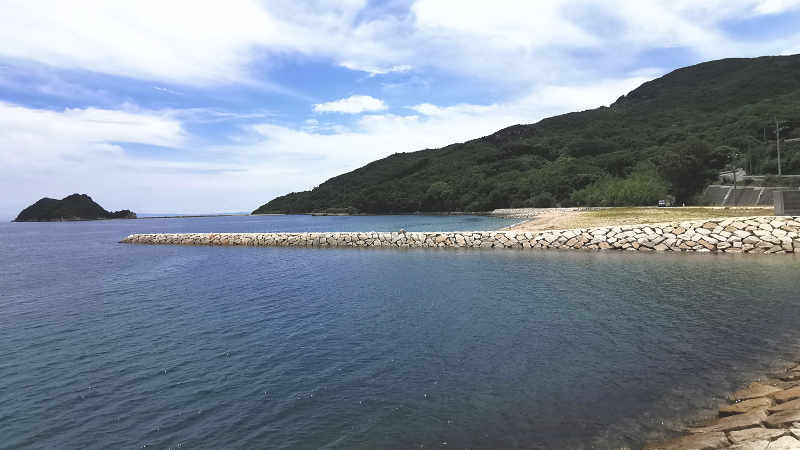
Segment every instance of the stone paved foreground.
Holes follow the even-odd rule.
[[[787,253],[800,252],[800,217],[757,216],[753,217],[712,219],[699,221],[536,232],[497,231],[493,232],[360,232],[305,233],[200,233],[178,234],[135,234],[124,239],[120,243],[199,245],[337,247],[375,247],[390,248],[404,247],[558,249],[628,250],[633,251],[687,251],[741,253]]]

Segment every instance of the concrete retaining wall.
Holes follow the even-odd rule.
[[[772,206],[774,193],[780,191],[798,191],[798,188],[778,187],[759,187],[739,186],[736,190],[736,198],[734,201],[734,187],[729,185],[710,185],[703,191],[703,195],[712,205],[723,206],[732,206],[735,204],[739,206]]]
[[[120,243],[248,246],[356,247],[444,247],[547,249],[583,249],[649,251],[677,251],[773,253],[800,252],[800,217],[769,217],[758,217],[714,219],[702,221],[535,232],[498,231],[494,232],[410,232],[388,233],[373,232],[307,233],[203,233],[181,234],[138,234],[127,237]]]
[[[800,191],[776,191],[773,196],[775,213],[776,216],[792,216],[800,213]]]

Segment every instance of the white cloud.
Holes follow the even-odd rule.
[[[179,122],[157,112],[141,110],[128,106],[126,111],[116,111],[93,108],[54,111],[28,108],[0,101],[0,193],[0,217],[12,218],[25,207],[45,196],[59,198],[76,192],[89,193],[106,208],[117,209],[127,208],[123,203],[134,200],[138,193],[166,189],[172,184],[169,180],[151,178],[148,167],[154,165],[164,168],[173,162],[143,162],[126,154],[124,147],[128,144],[141,144],[168,147],[181,147],[189,139]],[[207,169],[219,170],[225,166],[221,163],[207,164]],[[179,164],[191,166],[191,162]]]
[[[255,2],[246,0],[228,0],[224,6],[214,2],[193,2],[190,6],[180,0],[143,0],[132,2],[108,2],[101,0],[76,0],[68,2],[55,2],[43,0],[0,1],[0,56],[20,60],[33,60],[55,67],[86,70],[128,77],[160,80],[193,85],[206,85],[212,83],[241,82],[248,79],[247,66],[254,57],[252,50],[261,44],[282,48],[287,44],[280,24]]]
[[[69,99],[79,99],[83,102],[91,102],[95,104],[109,104],[108,92],[104,89],[89,88],[78,83],[67,81],[51,71],[40,68],[32,71],[15,68],[0,69],[0,87],[7,95],[13,92],[24,95],[34,92],[47,96],[58,97]]]
[[[134,143],[173,147],[182,145],[186,137],[179,122],[149,111],[115,111],[92,108],[82,109],[66,109],[60,112],[40,109],[32,109],[0,101],[0,162],[9,166],[26,166],[38,164],[59,164],[64,158],[83,159],[98,153],[110,153],[119,154],[121,149],[116,143]]]
[[[628,78],[601,81],[593,84],[580,86],[553,86],[543,87],[513,101],[488,105],[459,104],[446,107],[441,107],[426,103],[408,107],[431,120],[457,123],[474,119],[490,121],[488,134],[505,126],[533,123],[544,118],[568,112],[592,109],[613,103],[619,96],[627,93],[653,77],[637,75]],[[471,125],[483,129],[479,124]],[[465,129],[473,130],[465,125]]]
[[[354,95],[348,98],[326,103],[319,104],[315,104],[313,110],[317,113],[335,112],[352,114],[370,111],[378,111],[387,109],[386,104],[381,100],[368,96],[358,95]]]
[[[512,124],[531,123],[552,115],[608,104],[646,79],[630,78],[583,86],[542,88],[509,102],[486,105],[461,104],[450,106],[423,104],[410,107],[419,114],[404,116],[389,114],[368,114],[360,118],[355,126],[348,129],[309,118],[297,129],[266,122],[248,128],[258,139],[235,145],[202,145],[183,131],[174,111],[112,111],[92,109],[73,109],[56,112],[0,103],[0,193],[0,216],[10,217],[43,196],[60,197],[76,192],[87,193],[107,209],[131,209],[138,212],[184,213],[239,211],[250,211],[276,196],[313,187],[328,179],[394,153],[434,148],[491,134]],[[126,142],[166,146],[164,155],[133,155],[125,150]],[[192,150],[170,150],[169,147]]]
[[[246,171],[236,176],[241,178],[243,192],[237,195],[256,199],[257,206],[272,198],[293,191],[306,190],[329,178],[355,169],[377,159],[399,152],[410,152],[430,148],[436,148],[488,135],[513,124],[528,124],[553,115],[607,105],[648,79],[637,77],[602,82],[592,85],[569,87],[555,87],[540,89],[511,102],[488,105],[461,104],[447,107],[424,104],[411,107],[418,115],[402,116],[391,114],[372,114],[361,117],[356,126],[350,129],[339,129],[335,134],[321,134],[317,128],[318,122],[307,121],[302,130],[266,123],[252,127],[265,139],[252,145],[224,147],[225,154],[236,155],[236,162]]]
[[[576,111],[581,111],[609,105],[622,95],[627,93],[653,78],[637,74],[628,78],[603,80],[591,84],[579,86],[548,86],[538,90],[522,99],[518,104],[520,108],[538,110],[545,113],[544,117]]]
[[[756,4],[753,9],[755,13],[760,15],[775,14],[794,9],[800,9],[800,1],[796,0],[762,0],[755,2]]]
[[[216,2],[197,1],[189,7],[180,0],[142,0],[138,2],[15,0],[0,2],[0,57],[8,62],[33,61],[52,67],[74,69],[195,86],[259,82],[268,87],[282,89],[256,77],[252,67],[270,67],[270,58],[298,53],[332,60],[341,66],[375,75],[434,67],[466,77],[531,83],[552,80],[580,79],[586,72],[579,59],[588,52],[598,52],[597,59],[630,60],[643,51],[656,48],[685,47],[707,59],[758,54],[780,54],[796,47],[797,37],[742,44],[720,31],[720,24],[729,19],[782,13],[800,8],[799,0],[726,0],[664,2],[659,0],[633,0],[532,2],[525,0],[418,0],[411,2],[407,13],[395,14],[396,9],[364,19],[358,15],[368,7],[366,0],[230,0],[222,7]]]
[[[713,0],[707,3],[688,0],[665,2],[658,0],[610,0],[602,2],[583,0],[563,0],[555,2],[455,0],[417,0],[412,5],[414,20],[411,31],[397,32],[398,42],[387,40],[385,44],[396,49],[414,48],[412,55],[401,60],[416,67],[434,67],[462,76],[498,82],[512,82],[521,87],[539,84],[585,83],[600,76],[619,76],[619,68],[634,66],[640,54],[652,50],[680,48],[697,55],[698,60],[786,53],[800,40],[800,30],[792,36],[756,41],[735,38],[721,28],[726,21],[786,12],[800,9],[799,0]],[[376,58],[385,66],[401,61]],[[357,59],[365,66],[376,63],[366,58]]]
[[[508,49],[528,51],[538,48],[554,46],[559,47],[584,46],[597,45],[599,41],[568,20],[568,15],[561,12],[578,2],[536,2],[509,0],[497,0],[490,2],[479,0],[419,0],[412,5],[416,18],[416,27],[425,34],[438,37],[451,36],[451,43],[460,47],[464,45],[478,45],[483,48]]]
[[[93,91],[57,78],[61,68],[153,81],[144,86],[171,86],[179,96],[183,86],[217,87],[230,83],[258,84],[277,89],[258,77],[273,70],[271,58],[291,59],[299,54],[373,76],[424,71],[426,80],[397,76],[399,84],[387,85],[385,95],[411,84],[450,89],[459,104],[443,105],[423,98],[402,106],[396,98],[389,99],[394,107],[406,106],[410,116],[387,114],[385,101],[364,95],[314,105],[314,113],[375,113],[359,117],[354,127],[335,122],[340,116],[317,116],[294,127],[276,125],[287,121],[286,112],[267,110],[246,112],[207,108],[153,111],[126,106],[119,111],[96,108],[54,110],[34,109],[0,102],[0,193],[0,212],[26,206],[39,198],[79,192],[116,196],[118,205],[100,203],[109,208],[130,208],[144,212],[203,212],[252,209],[273,197],[308,187],[392,153],[438,147],[482,136],[517,123],[532,123],[547,116],[604,105],[668,68],[637,69],[640,53],[679,47],[700,59],[800,52],[800,34],[750,41],[722,31],[725,22],[800,9],[800,0],[684,0],[532,1],[420,0],[405,2],[410,10],[399,14],[375,12],[380,3],[363,0],[231,0],[223,5],[204,1],[142,0],[138,2],[11,0],[0,3],[0,85],[15,94],[38,89],[38,94],[110,105],[105,92]],[[263,122],[255,127],[242,125],[241,136],[226,136],[234,145],[203,144],[184,131],[184,123]],[[520,92],[516,97],[475,105],[461,87],[488,86],[498,92]],[[164,146],[165,154],[147,158],[130,154],[128,143]],[[27,70],[27,83],[18,75]]]
[[[253,64],[269,67],[272,56],[297,53],[327,57],[358,60],[366,55],[372,60],[371,55],[397,56],[378,36],[385,27],[374,21],[353,27],[356,15],[365,7],[367,1],[357,0],[296,1],[292,0],[230,0],[224,3],[197,0],[190,5],[180,0],[146,0],[109,2],[101,0],[75,0],[67,3],[44,0],[12,0],[0,2],[0,58],[13,63],[34,61],[51,67],[89,71],[126,77],[195,86],[209,86],[233,83],[250,83],[277,90],[283,89],[253,75]],[[389,70],[406,70],[393,64]]]

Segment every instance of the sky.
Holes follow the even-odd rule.
[[[242,0],[210,1],[5,0],[0,3],[0,220],[12,220],[22,209],[43,197],[62,198],[73,193],[86,193],[108,210],[129,209],[141,214],[250,212],[278,195],[311,189],[328,179],[394,153],[436,148],[488,135],[510,125],[535,122],[554,115],[606,106],[642,83],[684,66],[722,58],[800,54],[800,0],[610,0],[606,1],[550,0]]]

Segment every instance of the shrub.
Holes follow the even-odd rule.
[[[620,178],[608,176],[578,192],[573,196],[573,200],[583,205],[590,206],[639,206],[656,205],[659,200],[667,198],[667,186],[659,177],[652,165],[641,164],[637,166],[636,171],[626,178]]]
[[[552,194],[546,192],[536,196],[529,199],[529,203],[532,207],[537,208],[550,208],[554,207],[556,202]]]

